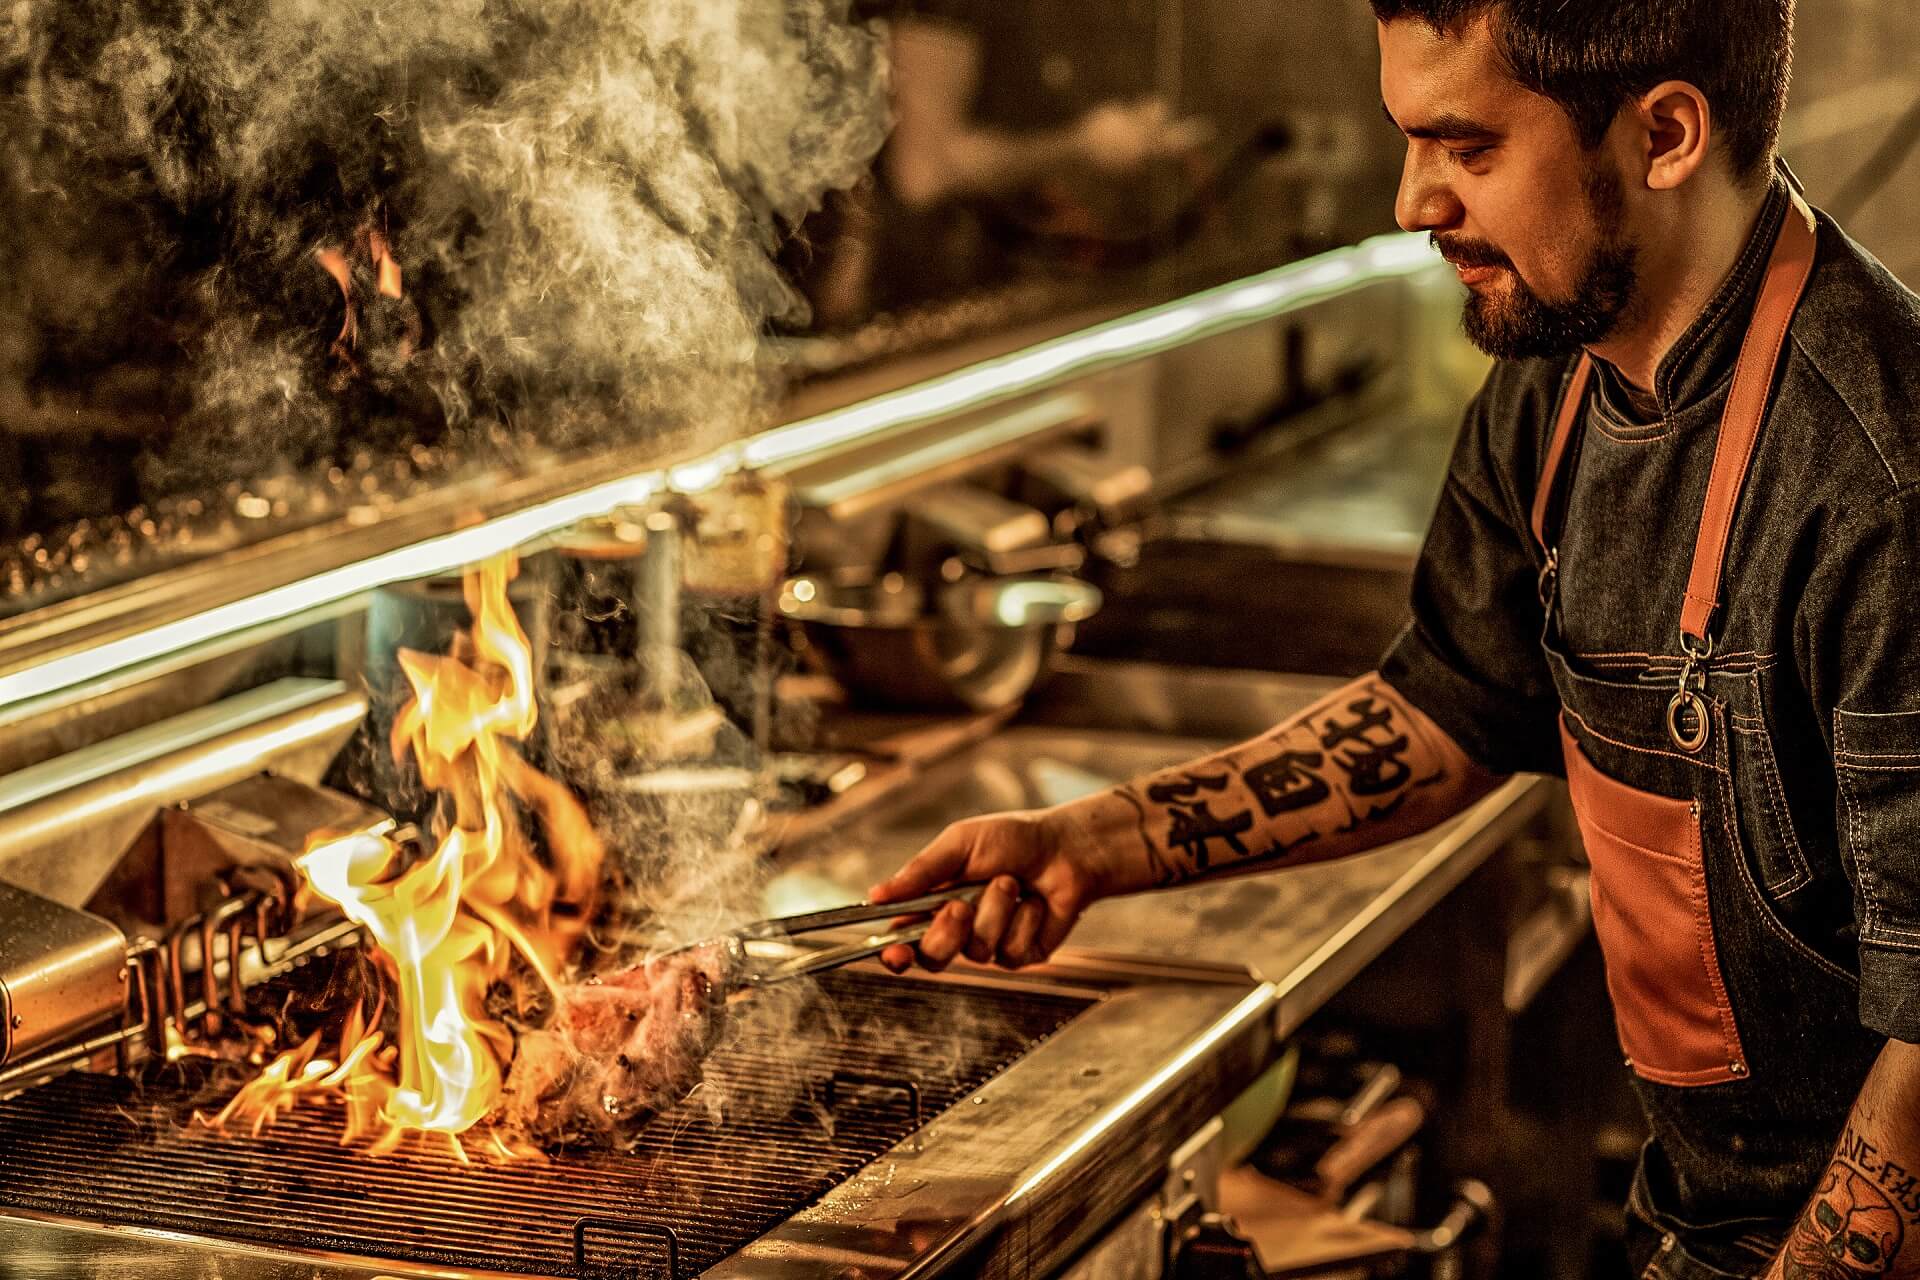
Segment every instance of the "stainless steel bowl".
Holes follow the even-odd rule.
[[[874,703],[902,708],[994,710],[1016,703],[1044,673],[1055,651],[1071,642],[1074,626],[1096,612],[1102,599],[1096,587],[1068,576],[971,577],[929,594],[897,573],[878,577],[806,575],[785,582],[779,601],[781,613],[801,627],[807,645],[850,693]]]

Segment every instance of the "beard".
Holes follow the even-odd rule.
[[[1619,177],[1596,167],[1586,182],[1590,213],[1600,236],[1571,295],[1565,302],[1543,298],[1528,285],[1506,255],[1487,242],[1432,237],[1434,244],[1450,262],[1467,267],[1502,268],[1510,287],[1502,294],[1470,290],[1462,317],[1467,337],[1492,358],[1505,360],[1565,356],[1604,339],[1619,326],[1638,294],[1637,249],[1615,230],[1624,202]]]

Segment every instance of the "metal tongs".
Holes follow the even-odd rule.
[[[741,988],[753,988],[813,975],[879,954],[892,945],[919,941],[931,926],[929,919],[838,945],[813,950],[766,965],[755,966],[749,963],[748,943],[788,939],[874,921],[931,913],[949,902],[971,898],[985,888],[985,881],[959,884],[920,897],[886,904],[864,903],[747,923],[696,945],[723,947]]]

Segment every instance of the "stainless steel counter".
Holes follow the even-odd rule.
[[[1068,951],[1244,967],[1277,988],[1276,1033],[1284,1037],[1524,827],[1549,802],[1552,787],[1537,778],[1516,778],[1459,817],[1424,835],[1360,857],[1095,904],[1068,942]],[[1287,677],[1160,670],[1152,692],[1130,691],[1151,718],[1205,716],[1207,736],[1126,729],[1018,724],[928,770],[919,781],[790,861],[777,890],[781,910],[806,901],[853,900],[905,862],[948,822],[980,813],[1057,803],[1180,761],[1253,734],[1310,703],[1328,683]],[[1229,728],[1236,709],[1246,723]]]
[[[1443,484],[1459,423],[1459,411],[1450,406],[1425,410],[1402,406],[1325,433],[1262,465],[1252,467],[1183,496],[1167,511],[1167,533],[1177,539],[1208,544],[1250,545],[1310,561],[1330,558],[1338,562],[1410,566],[1420,549]]]

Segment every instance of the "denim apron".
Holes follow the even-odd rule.
[[[1637,672],[1588,659],[1564,642],[1554,521],[1570,448],[1583,422],[1592,361],[1583,355],[1563,395],[1533,511],[1533,529],[1543,551],[1544,650],[1562,705],[1560,732],[1572,802],[1590,861],[1592,906],[1620,1041],[1651,1129],[1628,1205],[1629,1253],[1642,1280],[1711,1280],[1762,1273],[1836,1141],[1853,1098],[1832,1082],[1862,1080],[1884,1042],[1857,1023],[1857,979],[1790,933],[1766,897],[1756,868],[1789,865],[1799,856],[1778,807],[1777,769],[1762,712],[1761,669],[1737,657],[1751,637],[1716,637],[1716,616],[1731,526],[1777,373],[1788,327],[1812,268],[1816,235],[1812,213],[1796,193],[1772,253],[1723,416],[1685,597],[1649,605],[1675,609],[1678,652],[1651,656]]]

